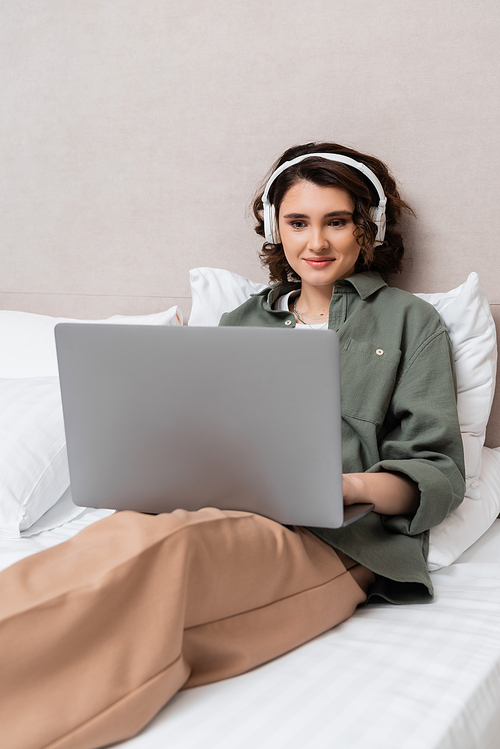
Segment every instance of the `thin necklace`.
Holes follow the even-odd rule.
[[[312,325],[311,325],[304,320],[302,318],[297,309],[297,298],[294,302],[293,307],[293,311],[298,320],[303,324],[313,329]],[[328,321],[326,321],[319,329],[326,328],[328,324]],[[305,317],[309,317],[309,319],[321,319],[319,318],[315,318],[304,315]]]
[[[296,316],[300,319],[302,320],[301,316],[306,317],[311,320],[321,321],[322,317],[316,317],[310,316],[305,313],[299,313],[297,307],[297,302],[299,297],[297,297],[294,302],[293,307],[293,311]]]

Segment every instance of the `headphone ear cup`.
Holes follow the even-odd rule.
[[[273,243],[272,228],[272,206],[269,202],[265,201],[263,204],[263,208],[264,216],[263,214],[264,224],[264,230],[265,238],[266,242]]]
[[[383,242],[385,237],[386,227],[386,222],[385,205],[379,205],[377,206],[372,206],[370,209],[370,214],[373,221],[377,226],[377,232],[375,240],[375,246],[380,246]]]
[[[273,244],[279,244],[281,241],[277,224],[274,205],[266,202],[264,205],[264,229],[266,241]]]
[[[271,229],[273,240],[272,240],[274,244],[279,244],[281,241],[280,233],[279,232],[278,223],[275,210],[274,205],[271,205]]]

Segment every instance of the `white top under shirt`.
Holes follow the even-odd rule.
[[[300,294],[300,290],[292,290],[292,291],[278,298],[273,305],[273,309],[281,311],[289,311],[289,302]],[[298,320],[296,320],[296,329],[328,329],[328,319],[323,323],[303,324]]]

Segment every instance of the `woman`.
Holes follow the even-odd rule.
[[[395,603],[432,600],[432,585],[427,571],[428,529],[441,522],[462,501],[464,490],[464,464],[457,416],[452,354],[448,334],[434,308],[410,294],[386,285],[387,277],[402,270],[403,242],[396,226],[402,209],[410,209],[400,198],[395,182],[382,161],[337,144],[313,143],[288,149],[276,163],[269,178],[254,202],[257,234],[266,237],[261,256],[275,284],[220,320],[222,325],[328,327],[338,331],[341,343],[344,488],[344,503],[374,502],[376,512],[342,530],[315,529],[315,534],[378,574],[376,582],[370,589],[370,599],[382,598]]]
[[[221,324],[279,326],[306,330],[319,325],[337,329],[342,343],[344,502],[371,501],[376,511],[343,530],[288,528],[254,514],[207,509],[154,516],[123,512],[94,524],[67,542],[14,565],[2,574],[0,645],[3,654],[0,713],[4,744],[18,748],[93,749],[134,735],[179,688],[218,680],[244,671],[288,651],[346,619],[368,597],[403,602],[430,600],[433,590],[426,568],[427,530],[458,505],[463,495],[463,461],[456,409],[452,357],[447,333],[433,308],[410,295],[387,286],[384,277],[400,268],[403,246],[394,226],[404,205],[386,168],[378,160],[336,145],[320,143],[287,150],[255,203],[258,233],[267,237],[262,253],[274,284],[222,319]],[[297,445],[315,435],[302,435],[297,424]]]

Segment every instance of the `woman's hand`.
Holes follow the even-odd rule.
[[[374,503],[375,511],[381,514],[392,515],[402,515],[413,514],[418,508],[420,496],[417,484],[402,474],[386,472],[377,473],[357,473],[343,474],[343,498],[345,506],[356,503]]]

